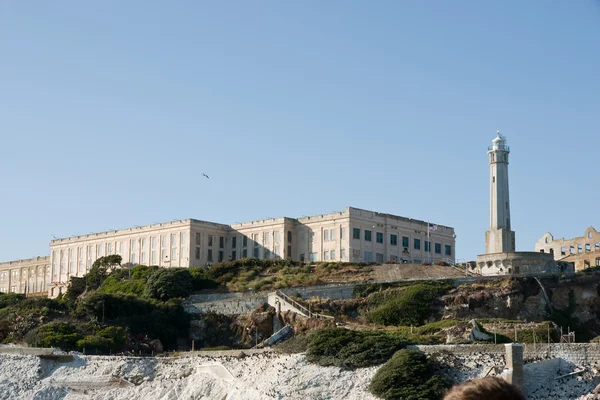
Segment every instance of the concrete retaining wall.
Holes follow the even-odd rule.
[[[48,356],[53,354],[53,349],[51,348],[22,347],[12,346],[0,346],[0,353],[7,354],[27,355],[42,356]]]
[[[600,343],[575,343],[569,344],[565,343],[557,344],[524,344],[524,358],[525,362],[530,362],[538,360],[543,360],[555,358],[561,358],[574,364],[579,365],[600,365]],[[457,355],[474,355],[482,353],[493,355],[504,355],[505,352],[504,345],[500,344],[496,345],[492,344],[476,344],[472,345],[426,345],[410,346],[411,348],[418,349],[428,354],[439,352],[448,352]]]

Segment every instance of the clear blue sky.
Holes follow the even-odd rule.
[[[513,226],[519,250],[529,250],[546,231],[565,238],[581,235],[590,224],[600,229],[598,169],[600,102],[600,1],[396,1],[369,2],[344,1],[260,2],[147,1],[51,2],[3,1],[0,7],[0,261],[48,254],[50,235],[62,237],[188,217],[226,223],[282,216],[294,217],[332,212],[348,205],[451,225],[457,232],[457,257],[471,259],[484,252],[489,202],[487,148],[499,128],[511,145],[510,183]]]

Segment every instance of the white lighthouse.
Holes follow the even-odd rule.
[[[501,135],[498,130],[497,137],[492,141],[492,145],[488,149],[488,153],[490,169],[490,225],[489,229],[486,233],[486,253],[490,253],[515,252],[515,235],[511,228],[508,174],[508,162],[510,150],[506,143],[506,138]]]
[[[515,248],[515,234],[511,229],[511,224],[508,173],[508,162],[510,150],[505,139],[498,131],[496,136],[488,150],[490,173],[490,214],[489,229],[486,233],[486,254],[478,254],[475,273],[482,275],[532,275],[556,273],[573,273],[573,267],[564,262],[559,265],[552,254],[548,253],[521,251],[517,252]]]

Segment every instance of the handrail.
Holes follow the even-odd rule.
[[[289,296],[279,290],[274,293],[279,296],[284,300],[303,312],[309,318],[334,319],[335,317],[318,313],[314,313],[293,299]]]

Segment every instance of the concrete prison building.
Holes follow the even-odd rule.
[[[111,254],[120,254],[124,263],[178,267],[202,266],[210,263],[247,258],[288,258],[299,261],[312,262],[318,261],[415,263],[434,262],[442,260],[453,261],[455,256],[455,234],[453,228],[394,215],[348,207],[345,211],[300,218],[281,217],[229,225],[190,219],[58,239],[50,241],[50,257],[46,257],[46,265],[50,265],[44,281],[44,288],[52,298],[65,291],[71,276],[84,276],[97,258]],[[7,285],[7,290],[25,293],[21,285]],[[0,264],[0,279],[3,266],[11,263]]]

